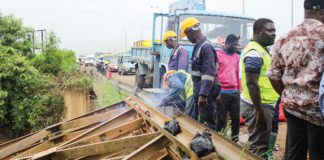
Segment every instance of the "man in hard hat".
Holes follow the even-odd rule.
[[[168,63],[168,70],[174,70],[176,71],[181,70],[188,71],[188,65],[189,55],[187,50],[180,45],[178,43],[177,39],[177,34],[173,31],[167,31],[163,36],[163,42],[161,43],[165,44],[168,49],[172,49]],[[160,53],[158,52],[154,52],[151,54],[156,55],[160,55]]]
[[[304,19],[302,23],[278,40],[274,47],[274,53],[272,56],[272,61],[268,73],[270,79],[275,90],[281,95],[284,112],[287,122],[287,127],[286,142],[284,160],[293,160],[310,159],[315,160],[324,159],[324,117],[320,109],[320,105],[318,100],[320,93],[319,88],[324,69],[324,19],[324,0],[304,0]]]
[[[278,100],[279,96],[273,88],[266,74],[271,62],[271,58],[267,47],[273,44],[276,36],[276,29],[272,20],[265,18],[261,18],[256,20],[253,26],[253,38],[244,49],[240,63],[241,67],[241,73],[242,89],[241,104],[242,116],[245,120],[245,123],[248,127],[249,138],[248,139],[248,146],[250,151],[263,156],[265,158],[269,157],[267,153],[269,148],[268,144],[270,139],[274,139],[276,138],[271,138],[272,122],[274,114],[275,105]]]
[[[191,75],[182,70],[178,71],[172,70],[170,70],[164,74],[162,82],[162,88],[168,91],[167,95],[163,98],[161,102],[158,106],[174,106],[174,104],[178,107],[179,107],[180,111],[195,119],[197,115],[197,111],[192,108],[193,100],[193,83],[191,77]]]
[[[206,124],[212,129],[216,130],[216,98],[219,94],[220,88],[217,84],[217,80],[215,79],[217,71],[217,57],[216,52],[211,42],[203,35],[201,30],[199,26],[199,22],[196,18],[188,17],[182,22],[181,29],[181,37],[187,37],[191,43],[195,44],[192,56],[192,78],[194,85],[194,104],[198,105],[198,109],[199,115],[198,119],[200,123]]]

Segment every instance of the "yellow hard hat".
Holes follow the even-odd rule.
[[[185,31],[186,29],[194,26],[195,25],[201,23],[195,18],[191,17],[187,17],[182,23],[181,28],[181,36],[182,38],[186,37]]]
[[[177,34],[173,31],[169,31],[165,32],[165,34],[163,36],[163,42],[161,43],[165,44],[165,40],[166,40],[171,37],[177,37]]]
[[[162,88],[167,89],[168,89],[167,81],[170,76],[177,72],[178,71],[172,70],[167,71],[163,76],[162,81]]]

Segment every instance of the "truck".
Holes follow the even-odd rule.
[[[160,88],[162,76],[168,69],[167,65],[172,50],[168,49],[165,45],[162,45],[162,37],[166,30],[170,30],[176,32],[178,36],[178,43],[184,47],[189,53],[189,60],[191,57],[194,45],[189,42],[187,38],[181,38],[181,34],[180,27],[183,20],[188,17],[193,17],[199,20],[201,29],[203,33],[214,45],[215,49],[221,48],[223,44],[217,43],[220,39],[225,39],[228,34],[234,34],[240,37],[239,45],[244,46],[248,43],[250,38],[252,38],[254,18],[241,15],[206,11],[206,5],[204,0],[179,0],[169,6],[169,13],[154,13],[153,18],[152,43],[152,47],[141,47],[135,46],[131,48],[132,60],[135,64],[136,74],[136,85],[138,89],[149,88]],[[159,56],[150,54],[153,52],[160,52]],[[189,68],[189,74],[190,72],[190,66]]]
[[[99,58],[103,58],[104,63],[105,63],[107,66],[110,62],[114,57],[115,56],[111,53],[104,53],[102,54],[101,55],[100,53]]]

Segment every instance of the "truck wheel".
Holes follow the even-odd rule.
[[[137,86],[137,88],[142,89],[143,89],[145,82],[145,75],[139,75],[138,70],[136,72],[136,77],[135,82]]]
[[[118,74],[121,75],[121,71],[118,70]]]

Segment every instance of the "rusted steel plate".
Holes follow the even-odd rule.
[[[141,146],[150,141],[162,133],[157,132],[155,133],[151,133],[135,136],[122,138],[120,139],[113,140],[87,145],[60,150],[56,151],[56,152],[52,157],[52,158],[61,159],[73,159],[86,156],[90,156],[103,154],[132,148],[135,149]]]
[[[144,145],[139,148],[130,154],[126,156],[123,160],[135,160],[152,159],[152,156],[154,156],[154,154],[159,152],[166,147],[171,144],[171,141],[166,138],[162,133],[161,135],[160,135]],[[161,154],[160,157],[162,156]]]
[[[175,119],[179,122],[181,132],[175,136],[173,136],[168,133],[166,133],[161,130],[167,137],[171,140],[182,150],[188,154],[191,158],[196,159],[195,154],[188,148],[189,144],[196,133],[198,132],[202,133],[206,128],[206,127],[194,120],[182,114]],[[214,145],[216,148],[218,159],[224,158],[229,159],[262,159],[254,154],[233,143],[224,137],[220,136],[219,134],[215,132],[210,129]],[[125,99],[125,101],[129,106],[133,108],[147,120],[151,122],[152,124],[161,127],[165,124],[163,123],[172,119],[164,115],[156,109],[146,104],[142,101],[136,97],[132,96]]]

